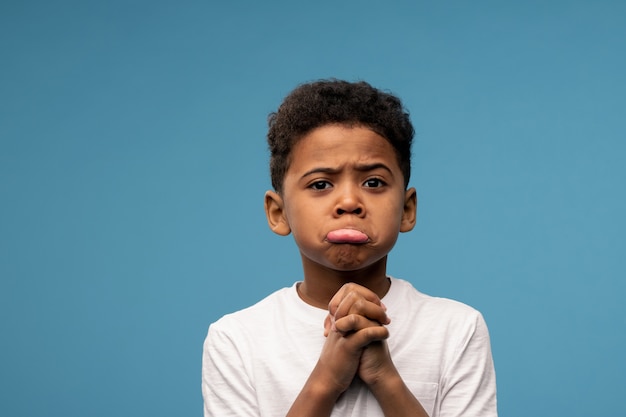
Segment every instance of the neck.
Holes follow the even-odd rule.
[[[298,287],[298,292],[301,299],[307,303],[316,307],[327,309],[329,303],[332,298],[343,285],[350,282],[361,285],[369,289],[375,293],[381,298],[386,294],[390,286],[390,282],[386,274],[386,257],[374,264],[362,269],[351,271],[341,271],[335,270],[322,266],[304,258],[303,259],[304,280]]]

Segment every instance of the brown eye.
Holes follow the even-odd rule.
[[[371,178],[373,179],[369,179],[364,182],[364,186],[368,188],[376,188],[384,186],[385,184],[383,181],[377,178]]]
[[[309,187],[315,190],[323,190],[327,189],[331,187],[331,184],[327,181],[317,181],[313,183],[309,186]]]

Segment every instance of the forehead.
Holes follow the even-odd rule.
[[[297,142],[292,151],[289,171],[305,170],[309,167],[319,165],[339,166],[352,163],[372,162],[376,161],[385,163],[391,168],[399,169],[396,154],[392,145],[383,137],[368,128],[359,126],[353,127],[341,125],[327,125],[315,129],[303,137]]]

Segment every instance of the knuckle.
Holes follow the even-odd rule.
[[[376,340],[380,340],[388,338],[389,334],[388,330],[383,326],[378,325],[380,326],[375,326],[367,328],[368,334],[369,337]]]
[[[366,308],[366,303],[362,300],[364,299],[357,299],[353,304],[352,310],[356,312],[363,313],[366,311],[365,306]]]

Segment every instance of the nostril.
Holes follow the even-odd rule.
[[[352,214],[359,215],[362,213],[362,207],[361,209],[360,207],[353,210],[350,210],[350,211],[339,208],[336,211],[338,215],[342,215],[348,213]]]

